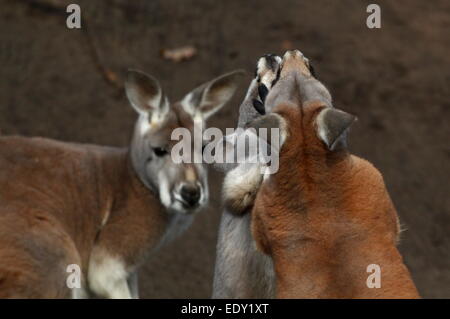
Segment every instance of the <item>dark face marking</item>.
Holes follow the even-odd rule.
[[[256,99],[253,99],[253,105],[255,109],[259,114],[264,115],[265,113],[265,109],[264,104],[260,101]]]
[[[316,73],[314,68],[310,62],[309,64],[309,70],[311,74],[315,79],[316,77]]]
[[[275,70],[278,65],[278,63],[275,58],[277,56],[274,54],[266,54],[265,56],[266,60],[265,58],[266,63],[266,67],[272,70],[272,71],[276,71]]]
[[[281,68],[278,68],[278,69],[275,79],[272,81],[271,86],[273,87],[279,79],[280,78]]]
[[[258,93],[261,100],[264,103],[267,96],[269,92],[268,88],[263,84],[259,84],[258,87]]]

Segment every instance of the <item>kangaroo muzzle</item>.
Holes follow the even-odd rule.
[[[180,196],[182,200],[183,205],[187,208],[194,208],[198,206],[199,207],[202,190],[200,186],[196,184],[192,183],[188,183],[190,184],[185,184],[181,186],[180,192]]]

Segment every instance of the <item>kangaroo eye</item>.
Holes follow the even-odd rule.
[[[153,150],[156,156],[160,157],[164,156],[168,154],[168,151],[166,149],[159,147],[155,147],[157,148],[153,148]]]

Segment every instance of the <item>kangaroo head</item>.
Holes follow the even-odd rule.
[[[355,116],[334,108],[331,102],[331,95],[323,84],[317,80],[309,60],[299,50],[293,50],[285,53],[282,59],[275,60],[279,65],[278,80],[270,84],[268,88],[261,77],[261,82],[266,88],[264,108],[267,115],[262,116],[248,126],[277,126],[281,129],[280,136],[296,136],[289,141],[296,145],[289,148],[310,152],[305,147],[317,148],[327,152],[332,152],[346,145],[346,138],[348,129],[355,119]],[[270,67],[266,73],[274,72]],[[304,143],[307,138],[308,143]]]
[[[189,93],[180,101],[171,105],[157,80],[151,76],[135,70],[129,70],[125,86],[127,96],[132,106],[139,113],[133,136],[130,153],[133,167],[142,182],[149,188],[158,193],[162,204],[171,212],[179,212],[186,213],[193,212],[207,203],[208,196],[207,173],[203,163],[190,163],[175,161],[171,155],[172,149],[178,142],[172,138],[172,133],[175,129],[182,128],[187,129],[190,133],[191,138],[182,140],[186,144],[186,149],[190,149],[193,156],[202,157],[202,147],[190,147],[195,144],[202,145],[202,134],[194,134],[194,130],[201,131],[205,124],[205,120],[221,108],[233,95],[238,85],[238,81],[243,72],[237,71],[226,74],[202,85]]]

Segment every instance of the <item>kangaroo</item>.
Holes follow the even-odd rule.
[[[216,253],[216,258],[212,298],[241,298],[245,299],[254,298],[273,298],[275,293],[275,276],[271,258],[257,250],[250,230],[251,218],[250,212],[257,192],[262,179],[261,175],[257,173],[258,165],[223,165],[215,164],[216,168],[226,172],[223,188],[224,209],[222,214],[219,231]],[[238,128],[243,128],[270,111],[265,109],[264,101],[270,89],[278,80],[282,57],[270,54],[262,57],[257,61],[255,78],[251,82],[246,95],[239,109]]]
[[[300,274],[302,268],[295,261],[294,255],[284,259],[281,267],[274,256],[279,253],[277,249],[270,249],[272,242],[266,238],[265,232],[280,233],[286,235],[281,239],[273,238],[282,251],[297,247],[288,244],[307,230],[307,226],[296,222],[295,215],[296,210],[312,213],[315,209],[299,205],[303,188],[309,189],[308,183],[304,186],[291,169],[297,168],[301,172],[303,153],[309,154],[310,150],[298,145],[302,140],[299,132],[294,136],[289,130],[300,130],[302,122],[293,111],[300,112],[315,105],[324,111],[321,116],[314,120],[312,131],[318,133],[313,137],[322,136],[317,142],[322,148],[327,140],[328,156],[335,154],[344,154],[353,161],[366,164],[361,166],[370,175],[377,176],[378,194],[380,204],[362,210],[361,221],[365,211],[372,209],[372,219],[379,219],[391,224],[392,228],[386,227],[379,236],[395,239],[386,246],[393,252],[389,257],[396,261],[392,264],[394,270],[389,270],[391,278],[398,274],[404,278],[397,283],[404,283],[404,289],[396,292],[392,290],[368,289],[365,285],[366,268],[370,263],[363,265],[358,270],[358,284],[363,292],[369,291],[382,297],[417,297],[417,292],[395,246],[399,230],[397,216],[387,193],[380,173],[368,163],[348,154],[345,147],[347,130],[341,122],[342,134],[332,142],[330,133],[335,122],[334,117],[342,118],[343,123],[349,126],[355,118],[339,110],[338,116],[329,116],[334,112],[331,95],[324,85],[316,79],[313,68],[308,59],[299,51],[287,51],[283,58],[272,58],[268,62],[266,57],[259,60],[255,79],[251,84],[246,97],[240,108],[240,125],[251,127],[265,125],[278,122],[282,138],[291,150],[298,150],[295,156],[285,157],[285,146],[280,158],[280,171],[274,175],[264,179],[257,169],[249,170],[244,178],[236,179],[235,173],[242,173],[239,166],[234,168],[226,175],[224,185],[224,195],[225,208],[220,225],[214,283],[213,297],[220,298],[326,297],[357,297],[357,294],[351,295],[344,291],[340,294],[318,295],[308,290],[307,285],[303,288],[299,278],[283,273],[285,268],[291,267],[291,273],[295,270]],[[310,287],[316,286],[316,278],[305,271],[300,280],[307,281]],[[386,216],[379,217],[374,210],[384,205],[390,209]],[[316,175],[326,186],[334,184],[329,175]],[[344,277],[349,273],[337,272],[333,278],[329,272],[329,282]],[[302,294],[289,293],[288,284],[300,290],[304,289]],[[286,229],[278,226],[275,218],[278,214],[286,219],[281,218]],[[330,118],[328,127],[324,124],[319,131],[315,122],[325,123],[324,118]],[[381,242],[379,246],[370,246],[374,253],[383,251]],[[354,200],[363,197],[362,190],[355,191]],[[263,82],[261,75],[274,80]],[[324,253],[323,260],[332,263]],[[358,235],[369,238],[371,233]],[[338,225],[344,225],[343,221],[334,221]],[[366,227],[378,226],[367,222]],[[357,260],[362,260],[361,256],[353,256]],[[327,198],[321,193],[320,199]],[[297,120],[288,121],[284,117]],[[313,170],[321,174],[323,170]],[[311,272],[317,268],[309,267]],[[264,193],[260,191],[260,186],[264,189]],[[335,229],[328,228],[329,233]],[[323,205],[330,204],[325,200]],[[276,113],[265,115],[273,111]],[[324,170],[328,167],[319,167]],[[284,186],[276,188],[279,184]]]
[[[215,164],[216,168],[226,172],[223,188],[224,209],[221,219],[216,254],[216,259],[212,298],[266,299],[275,297],[275,275],[271,258],[257,250],[251,231],[251,211],[258,190],[263,178],[259,171],[259,165],[221,165]],[[238,128],[245,128],[251,123],[259,119],[264,115],[271,112],[266,99],[271,88],[279,81],[282,62],[282,57],[272,54],[268,54],[258,59],[256,65],[255,78],[251,81],[246,95],[239,109]],[[327,105],[332,106],[330,94],[324,85],[314,77],[310,77],[303,85],[306,92],[305,96],[311,99],[321,98]],[[308,59],[304,57],[307,68],[314,74],[314,70]]]
[[[139,71],[129,70],[125,84],[127,97],[138,116],[130,146],[126,148],[117,148],[61,142],[43,138],[29,138],[14,136],[0,136],[0,298],[83,298],[93,296],[108,298],[138,298],[137,273],[139,266],[162,246],[183,232],[191,223],[196,212],[208,203],[207,171],[203,164],[177,163],[171,158],[171,150],[177,142],[170,137],[175,128],[184,128],[190,131],[203,126],[205,121],[218,110],[233,96],[242,72],[236,71],[217,78],[195,89],[172,106],[156,79]],[[68,288],[68,270],[74,265],[80,269],[80,285]],[[193,149],[194,155],[202,151]]]
[[[280,170],[266,178],[260,184],[251,212],[251,230],[258,250],[271,258],[276,278],[275,296],[280,298],[419,298],[416,288],[396,246],[399,234],[398,216],[387,191],[382,176],[378,170],[368,162],[349,153],[347,146],[348,130],[357,117],[332,107],[322,99],[311,99],[304,85],[312,76],[302,53],[297,51],[287,51],[283,58],[279,80],[267,95],[265,107],[273,112],[256,121],[277,122],[283,137],[279,156]],[[371,287],[367,268],[375,264],[379,270],[379,284]]]

